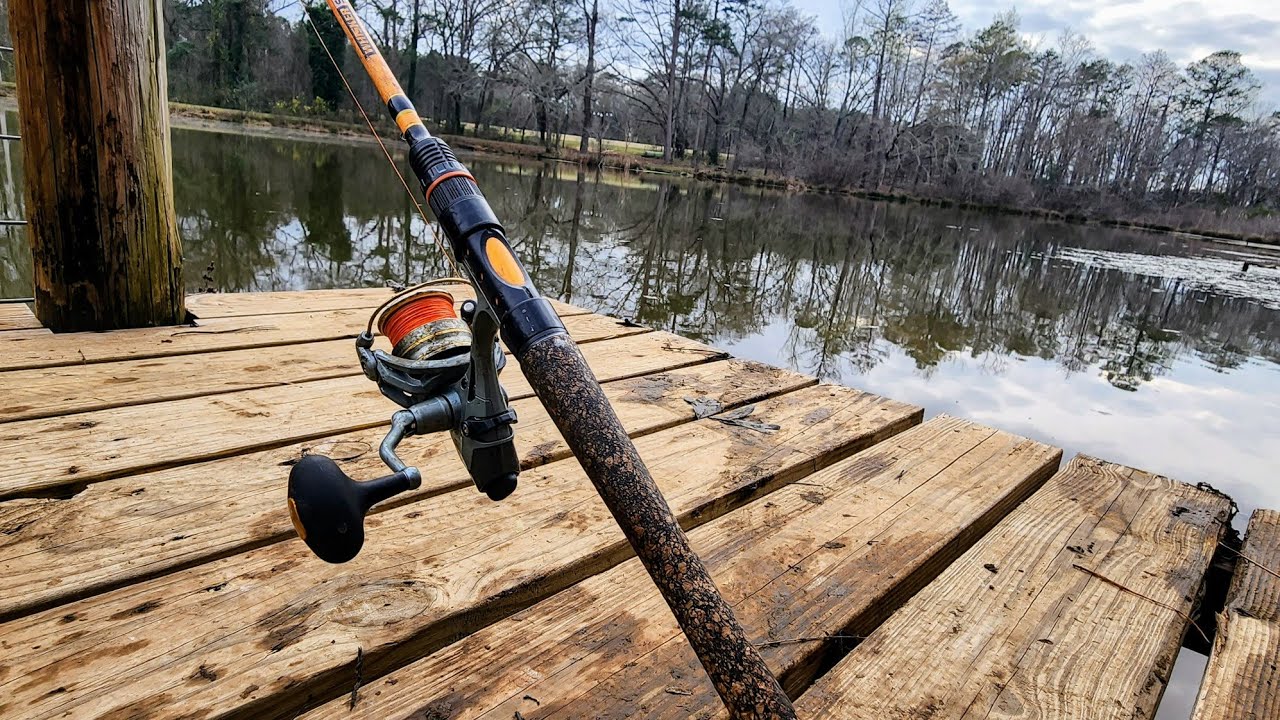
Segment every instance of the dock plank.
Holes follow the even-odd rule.
[[[1223,611],[1218,615],[1217,634],[1191,720],[1256,720],[1280,718],[1280,574],[1280,515],[1279,511],[1259,509],[1251,517]]]
[[[26,303],[16,302],[5,302],[0,304],[0,332],[19,330],[42,330],[48,334]]]
[[[69,714],[100,715],[287,717],[309,700],[332,698],[351,688],[353,662],[360,649],[364,671],[375,677],[627,559],[631,552],[613,520],[574,460],[563,460],[528,472],[513,499],[496,504],[471,491],[447,493],[380,515],[372,542],[358,562],[336,567],[312,558],[300,540],[275,544],[0,625],[5,670],[0,671],[0,716],[18,709],[32,719]],[[855,401],[863,393],[831,386],[814,386],[758,403],[756,415],[782,426],[773,435],[704,419],[640,438],[636,444],[681,522],[693,528],[846,456],[883,429],[883,423],[868,420]]]
[[[369,312],[367,308],[357,309],[208,318],[190,326],[127,329],[101,333],[94,332],[32,335],[27,331],[0,332],[0,371],[84,364],[249,348],[263,348],[307,342],[353,338],[366,328]],[[563,316],[589,313],[588,311],[559,303],[552,303]],[[628,328],[619,323],[619,335]]]
[[[307,451],[333,456],[350,476],[366,479],[387,473],[375,451],[386,430],[380,427],[218,460],[96,483],[69,499],[27,498],[0,502],[0,618],[9,618],[41,608],[292,536],[292,529],[279,503],[288,465]],[[681,359],[656,352],[618,357],[613,364],[598,364],[601,374],[624,377],[656,368],[663,371],[602,384],[626,430],[635,437],[691,421],[694,414],[682,397],[692,393],[715,398],[728,407],[737,407],[815,384],[815,379],[754,363],[731,361],[679,368]],[[423,472],[423,486],[380,506],[379,512],[443,492],[472,487],[446,433],[408,439],[401,452]],[[527,392],[513,396],[513,407],[520,418],[516,440],[525,470],[571,456],[567,447],[538,401]],[[878,417],[885,427],[919,419],[908,407],[866,394],[857,400],[869,420]]]
[[[300,343],[287,346],[220,351],[77,365],[0,371],[0,423],[48,417],[285,384],[361,374],[352,338],[327,341]],[[579,344],[618,339],[647,332],[646,328],[620,326],[614,320],[597,315],[577,315],[562,318],[568,331]],[[704,344],[700,350],[689,345],[684,352],[724,355]],[[383,340],[376,346],[387,349]]]
[[[1079,456],[825,675],[799,699],[797,709],[809,717],[959,718],[964,717],[1151,718],[1163,692],[1204,575],[1230,515],[1230,500],[1168,479]]]
[[[359,374],[301,383],[280,383],[256,389],[0,424],[0,439],[8,451],[0,460],[0,499],[47,492],[65,485],[78,486],[141,471],[199,461],[388,424],[396,407],[382,395],[375,384]],[[710,357],[695,343],[666,335],[653,337],[646,343],[588,343],[582,346],[589,361],[599,364],[606,379],[620,377],[612,365],[634,374],[696,362]],[[532,392],[513,359],[501,376],[509,394],[528,397]]]
[[[365,309],[372,310],[395,295],[392,288],[323,289],[296,291],[279,291],[234,293],[203,293],[191,294],[186,297],[186,309],[195,317],[203,319],[252,315],[261,315],[334,310]],[[450,285],[432,286],[458,296],[472,297],[470,285]]]
[[[823,636],[866,634],[1056,471],[1062,451],[958,419],[938,416],[786,488],[693,531],[689,537],[748,633],[771,668],[793,691],[808,684],[823,658],[842,644]],[[643,567],[633,559],[363,687],[353,713],[348,699],[334,701],[306,716],[310,720],[329,717],[394,718],[422,717],[433,704],[450,718],[575,717],[702,717],[720,710],[720,701]]]
[[[351,289],[320,289],[293,291],[198,293],[186,295],[186,309],[198,319],[283,314],[338,310],[364,310],[367,318],[369,312],[396,294],[391,288],[355,288]],[[458,300],[474,297],[472,286],[465,284],[449,284],[430,287],[449,292]],[[585,309],[547,298],[559,315],[565,316],[587,313]]]

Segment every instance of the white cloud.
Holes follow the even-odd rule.
[[[1242,52],[1244,61],[1265,84],[1262,97],[1263,104],[1280,109],[1280,3],[1275,0],[1186,0],[1175,4],[1156,0],[1027,0],[993,3],[976,0],[952,0],[950,4],[968,32],[986,25],[999,13],[1014,8],[1023,20],[1023,31],[1052,43],[1063,30],[1070,29],[1087,37],[1104,57],[1117,61],[1132,61],[1145,52],[1164,49],[1177,64],[1185,65],[1218,50],[1228,49]],[[825,27],[838,28],[842,17],[841,0],[791,0],[799,10],[819,17]]]

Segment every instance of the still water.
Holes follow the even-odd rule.
[[[1239,528],[1255,506],[1280,507],[1276,442],[1280,419],[1280,269],[1240,270],[1243,261],[1277,264],[1277,255],[1180,238],[961,211],[580,170],[569,166],[470,157],[471,167],[509,228],[514,246],[545,295],[705,341],[742,357],[780,365],[926,407],[927,415],[951,413],[1060,446],[1066,454],[1085,453],[1224,490],[1240,504]],[[377,150],[369,144],[174,130],[174,173],[189,290],[250,291],[404,284],[448,273],[430,235]],[[30,256],[19,229],[0,234],[0,298],[31,294]],[[1205,660],[1183,653],[1159,716],[1186,717]],[[6,181],[0,189],[0,216],[21,217],[20,161],[0,143]]]

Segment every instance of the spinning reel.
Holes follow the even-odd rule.
[[[287,502],[296,531],[319,558],[335,564],[353,559],[364,542],[364,516],[374,504],[421,486],[421,473],[398,458],[397,447],[406,437],[448,430],[459,454],[477,488],[497,502],[515,491],[520,466],[511,425],[518,420],[497,377],[507,359],[497,342],[498,318],[481,294],[461,304],[461,317],[455,312],[453,296],[439,289],[425,289],[439,280],[406,290],[372,313],[367,329],[355,339],[356,350],[363,373],[377,384],[382,394],[403,408],[392,415],[391,427],[379,448],[380,459],[394,472],[369,481],[354,481],[331,459],[321,455],[305,455],[290,471]],[[373,348],[375,317],[380,332],[392,342],[392,353]]]

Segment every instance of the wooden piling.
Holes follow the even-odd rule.
[[[50,4],[45,0],[12,0],[8,3],[15,50],[29,236],[33,248],[35,313],[44,326],[53,330],[95,330],[176,324],[184,320],[180,246],[174,209],[162,18],[160,0],[75,0]]]

